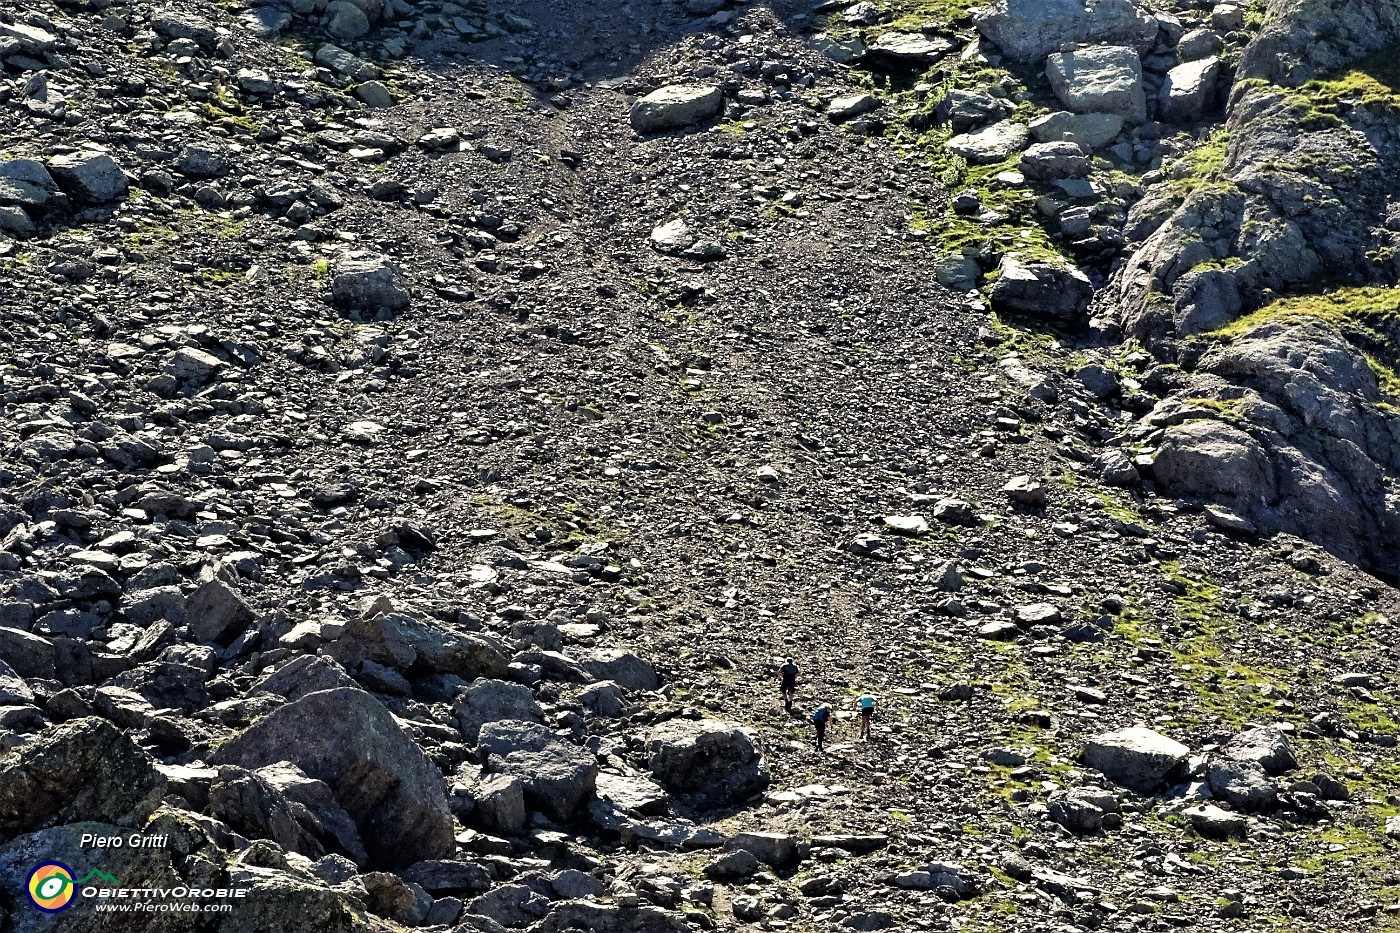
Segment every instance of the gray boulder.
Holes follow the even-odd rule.
[[[367,614],[351,621],[339,637],[325,648],[325,653],[350,670],[368,660],[410,676],[430,674],[453,674],[467,680],[483,677],[499,678],[505,675],[510,664],[499,641],[490,637],[463,631],[437,620],[431,623],[415,615],[398,612]]]
[[[759,870],[760,864],[758,859],[747,850],[737,849],[726,853],[711,861],[704,869],[705,876],[713,881],[729,884],[746,879]]]
[[[1103,830],[1105,814],[1118,812],[1118,801],[1112,794],[1097,788],[1075,788],[1067,791],[1056,791],[1049,797],[1049,814],[1051,819],[1077,835],[1093,834]]]
[[[610,933],[691,933],[695,928],[686,921],[687,913],[676,912],[645,904],[637,906],[621,906],[584,900],[573,900],[554,903],[548,915],[531,929],[531,933],[566,933],[577,930],[595,930]]]
[[[1215,106],[1222,67],[1220,59],[1212,57],[1192,61],[1176,66],[1169,71],[1159,93],[1159,114],[1163,121],[1187,124],[1198,122]]]
[[[332,266],[331,290],[333,303],[340,309],[373,312],[395,312],[405,310],[412,300],[409,289],[398,267],[383,255],[362,251],[353,251],[339,255]]]
[[[8,834],[28,832],[59,823],[90,819],[138,827],[156,807],[167,788],[152,758],[105,719],[83,718],[55,727],[0,760],[0,831]]]
[[[1206,837],[1219,840],[1236,839],[1243,839],[1247,831],[1247,819],[1242,815],[1225,810],[1212,804],[1205,804],[1182,811],[1196,833]]]
[[[1137,52],[1132,49],[1115,46],[1096,46],[1050,55],[1046,63],[1046,73],[1054,92],[1067,109],[1079,113],[1106,113],[1118,115],[1131,124],[1146,121],[1147,110],[1141,63]]]
[[[480,864],[474,862],[442,859],[424,861],[399,872],[404,881],[417,885],[434,896],[446,893],[467,893],[478,894],[490,889],[493,882],[490,872]]]
[[[121,199],[128,191],[128,178],[116,161],[106,153],[81,152],[53,157],[49,162],[48,170],[60,188],[79,204],[96,205],[106,204]]]
[[[218,769],[218,776],[209,789],[209,813],[227,824],[235,831],[251,839],[270,839],[287,851],[294,851],[313,859],[319,858],[325,854],[325,850],[315,835],[298,820],[298,814],[284,795],[259,775],[240,767],[224,765]]]
[[[1298,763],[1283,732],[1277,726],[1265,726],[1243,731],[1235,736],[1221,748],[1221,754],[1229,759],[1257,763],[1270,776],[1279,776],[1298,768]]]
[[[358,864],[364,864],[369,860],[354,820],[335,798],[334,793],[326,783],[308,776],[288,760],[257,769],[255,775],[287,799],[293,806],[299,821],[320,840],[326,850],[343,853]]]
[[[326,30],[332,38],[342,41],[355,39],[367,34],[371,28],[370,19],[360,7],[348,0],[336,0],[327,7],[327,14],[331,17]]]
[[[629,119],[633,130],[643,135],[685,128],[718,115],[723,108],[724,96],[720,88],[710,85],[670,85],[654,91],[637,101],[630,110]]]
[[[527,885],[516,883],[501,886],[466,903],[465,908],[470,914],[482,916],[508,928],[523,928],[541,920],[550,910],[550,902],[548,898]]]
[[[468,743],[475,744],[483,724],[502,721],[543,722],[543,712],[528,687],[515,683],[483,678],[475,681],[458,696],[453,706],[454,720]]]
[[[836,123],[843,123],[875,110],[882,106],[882,101],[876,96],[869,94],[858,94],[833,99],[828,106],[827,112],[829,119]]]
[[[996,280],[991,287],[989,297],[993,308],[998,311],[1043,318],[1071,327],[1082,326],[1087,320],[1087,310],[1094,294],[1094,288],[1087,276],[1066,261],[1055,258],[1030,259],[1015,253],[1008,253],[1001,259]]]
[[[1067,141],[1039,143],[1032,145],[1022,154],[1020,166],[1026,177],[1035,180],[1055,180],[1087,176],[1091,166],[1090,156],[1076,143]]]
[[[770,779],[756,734],[744,727],[712,720],[673,720],[651,728],[645,739],[645,752],[651,775],[664,786],[700,806],[718,807],[742,801],[766,788]]]
[[[572,818],[584,800],[594,792],[599,769],[596,758],[592,753],[566,742],[540,724],[508,721],[489,723],[481,727],[477,747],[487,769],[493,772],[513,775],[523,781],[527,802],[534,808],[561,820]]]
[[[1151,47],[1158,34],[1158,22],[1132,0],[994,0],[973,17],[980,32],[1006,55],[1016,61],[1026,63],[1038,62],[1068,43],[1105,43],[1131,46],[1145,52]]]
[[[956,89],[948,90],[935,109],[935,119],[939,125],[945,125],[955,134],[961,134],[973,129],[1001,121],[1008,117],[1014,109],[1014,104],[1004,98],[998,98],[984,91]]]
[[[1189,752],[1186,746],[1154,731],[1140,727],[1130,727],[1095,736],[1087,742],[1082,756],[1085,764],[1097,770],[1114,783],[1142,794],[1150,794],[1159,789],[1168,778],[1182,766]]]
[[[956,47],[955,43],[941,36],[928,36],[924,34],[892,31],[883,33],[874,39],[867,47],[867,53],[872,57],[885,59],[898,65],[925,66],[934,63]]]
[[[231,168],[231,163],[225,153],[211,146],[200,144],[192,144],[183,149],[175,161],[175,170],[188,177],[204,179],[217,177],[227,174]]]
[[[1207,780],[1215,798],[1222,800],[1238,810],[1246,812],[1261,812],[1272,808],[1277,802],[1278,787],[1268,776],[1260,765],[1251,761],[1217,760],[1211,764],[1207,772]]]
[[[341,688],[313,693],[279,708],[219,748],[213,757],[214,764],[236,764],[251,770],[288,760],[308,776],[325,782],[357,825],[371,864],[393,867],[450,855],[456,848],[441,774],[399,726],[389,711],[369,694],[357,689]]]
[[[475,816],[488,830],[508,834],[517,834],[524,828],[527,818],[525,799],[525,783],[523,779],[511,774],[498,774],[484,777],[475,791],[476,803]]]
[[[362,82],[376,79],[381,76],[379,69],[342,48],[331,44],[321,45],[315,54],[315,61],[351,81]]]
[[[51,32],[38,26],[33,26],[22,23],[13,23],[5,22],[0,24],[0,39],[8,40],[13,44],[12,48],[32,56],[39,56],[55,50],[58,45],[58,38]]]
[[[296,700],[310,693],[342,687],[356,688],[356,683],[339,664],[329,658],[313,655],[303,655],[292,659],[263,677],[250,689],[249,694],[268,693],[279,695],[289,700]]]
[[[53,643],[46,638],[16,628],[0,627],[0,656],[23,678],[53,678],[56,673],[56,651]]]
[[[741,832],[732,837],[731,844],[736,848],[750,852],[760,861],[775,868],[783,869],[795,866],[802,858],[801,847],[798,838],[786,833],[754,832]]]
[[[1135,486],[1140,480],[1140,475],[1131,457],[1121,448],[1110,448],[1099,453],[1093,460],[1093,467],[1103,481],[1109,486]]]
[[[213,24],[207,20],[192,14],[167,10],[158,12],[152,17],[151,24],[152,29],[161,36],[170,40],[182,39],[195,43],[203,49],[208,50],[213,49],[218,41],[219,35]]]
[[[35,699],[35,695],[23,678],[18,675],[12,667],[0,658],[0,707],[32,705]]]
[[[663,788],[641,774],[633,772],[621,773],[613,771],[603,771],[597,776],[596,793],[599,799],[612,803],[619,812],[634,816],[664,816],[669,810],[669,797]]]
[[[207,644],[228,640],[238,634],[255,620],[255,614],[239,594],[221,580],[214,578],[202,583],[185,602],[185,613],[191,633],[196,639]]]
[[[584,688],[576,697],[577,702],[586,710],[595,715],[612,718],[622,715],[626,708],[622,687],[611,681],[602,681]]]
[[[655,669],[650,663],[634,654],[616,649],[601,649],[580,660],[580,664],[593,678],[615,682],[626,689],[643,692],[654,691],[659,688],[659,679]]]
[[[1218,55],[1224,48],[1224,41],[1220,34],[1213,29],[1199,28],[1185,34],[1177,44],[1176,53],[1179,62],[1186,63]]]
[[[0,162],[0,205],[14,205],[36,214],[50,206],[50,202],[59,192],[59,187],[42,162],[30,159],[14,159]]]
[[[1105,113],[1091,113],[1077,114],[1064,111],[1058,111],[1036,119],[1028,125],[1034,138],[1040,142],[1074,142],[1088,152],[1097,151],[1117,138],[1122,130],[1125,121],[1121,115]]]
[[[0,205],[0,231],[20,240],[27,239],[37,234],[38,228],[24,210],[15,206]]]

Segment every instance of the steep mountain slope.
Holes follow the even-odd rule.
[[[1144,10],[1133,4],[858,4],[318,2],[160,6],[71,0],[0,7],[0,340],[0,738],[0,928],[231,930],[1139,929],[1206,928],[1325,930],[1389,922],[1396,908],[1395,591],[1385,581],[1389,439],[1386,291],[1370,291],[1359,323],[1346,295],[1278,308],[1262,290],[1208,320],[1156,272],[1209,239],[1222,279],[1269,254],[1258,240],[1203,234],[1187,220],[1229,200],[1244,217],[1269,190],[1264,123],[1317,120],[1325,161],[1288,168],[1366,228],[1318,261],[1360,284],[1391,284],[1353,254],[1381,233],[1383,158],[1339,169],[1329,138],[1389,153],[1390,103],[1356,105],[1328,80],[1378,49],[1390,7],[1373,3],[1326,53],[1291,41],[1327,4]],[[87,895],[58,915],[35,910],[25,892],[32,867],[48,860],[145,886],[249,889],[229,912],[133,918],[98,912]],[[1061,105],[1078,90],[1063,40],[1133,49],[1144,84],[1097,100],[1180,122],[1078,119]],[[1195,113],[1165,83],[1186,43],[1222,60]],[[166,836],[165,849],[84,848],[81,833]],[[795,713],[783,713],[775,670],[789,656],[804,669]],[[841,710],[826,752],[813,749],[809,711],[823,701]],[[850,701],[868,690],[880,699],[872,740],[858,741]],[[1344,477],[1347,496],[1317,508],[1312,468]]]

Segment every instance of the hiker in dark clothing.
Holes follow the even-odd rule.
[[[831,705],[823,703],[813,712],[812,718],[816,731],[816,748],[819,753],[824,749],[824,745],[827,727],[834,722],[835,715]]]
[[[781,690],[785,709],[790,715],[794,701],[799,668],[790,657],[779,670],[779,675],[781,679]]]

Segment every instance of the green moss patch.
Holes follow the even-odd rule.
[[[1381,389],[1386,395],[1400,398],[1400,288],[1359,287],[1339,289],[1325,293],[1283,298],[1204,336],[1208,339],[1225,342],[1240,338],[1266,323],[1277,321],[1292,323],[1322,322],[1337,331],[1362,353],[1376,376]]]

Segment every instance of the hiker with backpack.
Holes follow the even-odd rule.
[[[799,668],[794,662],[792,658],[788,658],[778,671],[781,681],[781,692],[786,712],[791,714],[796,690]]]
[[[835,713],[830,704],[823,703],[814,710],[812,717],[816,732],[816,750],[819,752],[823,751],[827,728],[834,722]]]

